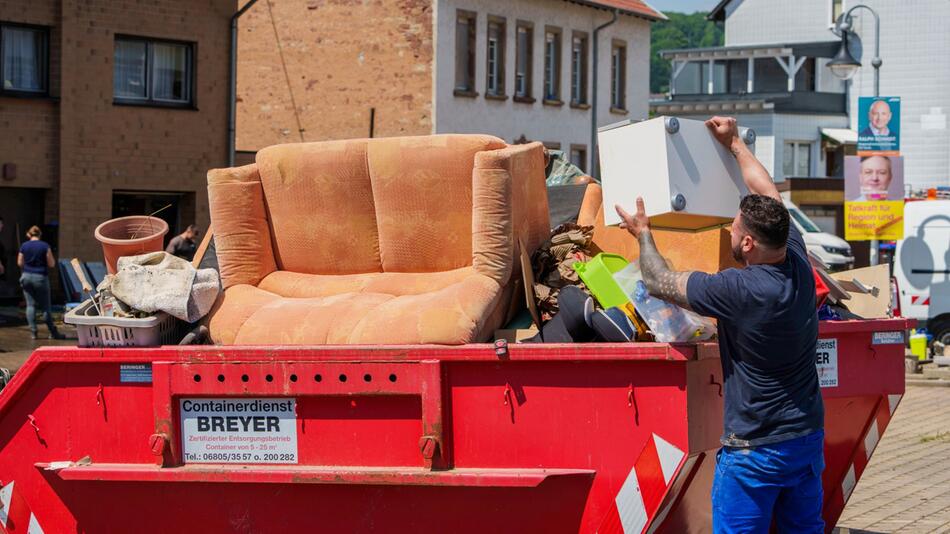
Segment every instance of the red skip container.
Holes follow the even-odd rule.
[[[484,533],[501,532],[668,534],[711,531],[710,491],[722,426],[722,375],[717,344],[626,343],[622,344],[513,344],[501,355],[489,344],[457,346],[201,346],[121,349],[52,347],[38,348],[0,395],[0,500],[7,518],[0,531],[7,534],[78,532],[199,533],[266,532]],[[863,473],[904,392],[904,331],[912,322],[893,320],[821,322],[816,359],[826,417],[823,515],[830,533]]]

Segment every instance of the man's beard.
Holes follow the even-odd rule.
[[[742,255],[741,242],[739,246],[732,247],[732,255],[735,261],[741,264],[743,264],[745,261]]]

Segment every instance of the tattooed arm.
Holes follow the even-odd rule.
[[[677,305],[686,309],[690,309],[687,297],[687,283],[692,271],[677,272],[669,269],[667,262],[657,249],[649,227],[639,232],[638,240],[640,248],[640,265],[644,283],[652,296]]]
[[[658,251],[650,230],[649,221],[646,215],[642,198],[637,198],[637,213],[632,216],[625,212],[619,205],[615,207],[622,220],[621,227],[626,229],[639,240],[640,252],[640,264],[643,280],[650,294],[655,297],[680,306],[686,309],[690,309],[687,297],[687,283],[692,272],[678,272],[670,269],[665,259]]]

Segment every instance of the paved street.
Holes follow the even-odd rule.
[[[54,311],[54,319],[58,329],[68,338],[64,340],[54,340],[49,338],[45,325],[41,323],[39,327],[39,340],[29,340],[29,331],[23,315],[23,309],[15,306],[2,306],[0,310],[0,367],[4,367],[13,372],[19,369],[33,351],[40,346],[53,345],[75,346],[77,342],[75,327],[63,323],[61,311]]]
[[[867,469],[858,484],[838,524],[841,534],[882,533],[950,533],[950,387],[909,387],[891,423],[888,427]]]

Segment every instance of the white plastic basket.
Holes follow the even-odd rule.
[[[100,317],[91,300],[87,300],[65,314],[64,323],[76,325],[80,347],[149,347],[178,344],[187,332],[187,323],[163,312],[159,312],[147,318]]]

